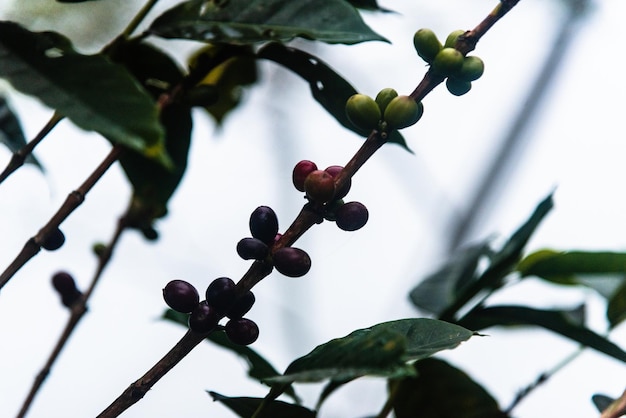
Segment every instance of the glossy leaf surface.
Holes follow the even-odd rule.
[[[303,2],[288,0],[231,0],[219,2],[208,2],[204,0],[190,0],[173,7],[155,20],[149,29],[151,33],[167,38],[177,38],[210,42],[241,43],[253,43],[271,41],[288,41],[296,37],[325,42],[351,44],[373,40],[386,41],[386,39],[371,30],[364,22],[354,7],[342,0],[310,0]]]
[[[261,413],[254,416],[257,418],[316,418],[316,412],[298,405],[291,404],[281,401],[274,400],[270,401],[266,401]],[[207,392],[212,396],[214,400],[222,403],[241,418],[251,418],[259,406],[264,400],[263,398],[241,397],[227,397],[212,391]]]

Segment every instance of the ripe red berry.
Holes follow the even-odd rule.
[[[207,287],[205,296],[207,303],[219,310],[223,310],[229,307],[229,306],[233,301],[235,297],[235,285],[234,281],[226,277],[221,277],[216,279]]]
[[[256,238],[251,238],[247,237],[249,238],[244,238],[239,241],[236,248],[238,255],[245,260],[249,260],[251,259],[258,260],[262,260],[266,258],[269,253],[269,247],[262,241]]]
[[[205,333],[214,329],[217,325],[220,319],[220,316],[216,309],[205,301],[198,303],[189,316],[188,323],[190,329],[195,332],[200,333]]]
[[[306,177],[313,171],[317,170],[317,166],[314,162],[307,160],[302,160],[296,164],[293,170],[292,176],[292,180],[294,185],[296,189],[302,192],[305,192],[304,184]]]
[[[336,223],[339,228],[346,231],[354,231],[360,229],[367,223],[369,215],[367,208],[361,202],[348,202],[339,207],[335,212]]]
[[[305,275],[310,270],[311,264],[311,260],[308,254],[302,249],[290,247],[284,247],[277,250],[273,255],[274,267],[281,273],[289,277],[299,277]]]
[[[351,187],[351,179],[348,179],[346,183],[341,187],[338,191],[337,189],[333,199],[341,199],[347,195]],[[329,173],[334,179],[340,174],[344,167],[337,165],[332,165],[324,170]]]
[[[163,289],[163,297],[168,306],[177,311],[183,313],[190,313],[195,309],[199,302],[199,295],[197,289],[191,284],[183,280],[176,279],[169,282]]]
[[[59,228],[56,228],[50,232],[44,239],[44,241],[40,244],[43,248],[49,251],[53,251],[59,249],[63,245],[65,241],[65,237],[63,233]]]
[[[335,195],[335,188],[334,179],[332,175],[326,171],[322,170],[315,170],[307,176],[304,183],[304,187],[307,197],[313,202],[322,204],[327,202]]]
[[[257,325],[254,321],[244,318],[237,319],[232,319],[227,322],[225,326],[225,332],[230,341],[239,345],[248,345],[256,341],[259,335],[259,329]]]
[[[278,232],[278,220],[274,210],[267,206],[260,206],[254,210],[250,216],[249,225],[252,236],[269,245],[273,243],[275,237]]]
[[[251,309],[255,302],[255,297],[252,291],[248,291],[242,295],[242,296],[235,300],[227,312],[226,315],[228,318],[233,319],[241,318]]]

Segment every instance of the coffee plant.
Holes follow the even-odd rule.
[[[158,397],[162,403],[185,403],[195,380],[202,382],[215,370],[209,384],[225,384],[240,372],[236,365],[225,369],[220,356],[195,355],[209,345],[244,359],[250,380],[229,388],[207,387],[206,407],[195,415],[291,418],[335,416],[358,417],[365,405],[369,417],[514,417],[517,405],[586,351],[594,351],[623,365],[626,353],[612,335],[626,317],[626,252],[561,249],[527,250],[527,245],[554,206],[554,194],[546,196],[501,244],[490,238],[455,246],[448,258],[405,289],[413,309],[409,316],[371,323],[318,342],[280,369],[269,361],[278,347],[262,336],[282,327],[295,336],[317,321],[316,312],[306,312],[308,304],[289,294],[299,287],[308,292],[307,280],[323,280],[326,295],[342,293],[346,303],[331,308],[334,318],[352,318],[350,303],[377,304],[361,295],[381,295],[392,277],[364,277],[368,266],[392,263],[401,229],[368,236],[367,244],[377,248],[377,257],[339,260],[355,269],[348,289],[341,284],[345,277],[317,277],[316,266],[331,262],[334,242],[326,242],[321,252],[305,239],[325,227],[357,238],[376,219],[379,203],[393,207],[395,201],[359,201],[366,185],[369,200],[386,193],[383,182],[360,183],[360,176],[384,149],[412,153],[411,145],[430,113],[449,111],[428,102],[432,91],[446,91],[446,100],[478,93],[481,79],[499,71],[497,58],[480,56],[480,42],[525,3],[518,0],[476,2],[485,11],[479,21],[458,20],[459,28],[439,33],[418,17],[408,17],[418,25],[406,37],[417,68],[411,88],[402,92],[388,73],[370,74],[366,64],[352,77],[376,77],[379,91],[360,91],[335,68],[342,64],[317,56],[321,43],[338,48],[388,40],[368,25],[362,17],[394,13],[374,0],[202,0],[168,1],[148,0],[133,13],[127,6],[108,12],[126,23],[123,29],[88,53],[63,31],[37,29],[28,22],[0,19],[0,77],[11,89],[0,101],[0,138],[11,154],[0,174],[0,186],[6,187],[30,165],[51,176],[40,158],[66,123],[82,129],[81,135],[103,138],[97,146],[107,151],[32,236],[25,235],[0,274],[0,304],[15,296],[10,287],[35,279],[29,267],[41,257],[59,257],[63,265],[46,276],[47,297],[66,311],[66,323],[60,325],[41,300],[18,300],[21,311],[0,321],[19,322],[25,334],[38,334],[38,345],[50,350],[46,361],[32,357],[29,362],[42,364],[18,411],[8,411],[1,401],[2,416],[75,416],[75,399],[89,399],[94,417],[113,418],[140,408],[142,398]],[[141,351],[135,340],[147,338],[141,331],[127,341],[117,336],[115,314],[130,322],[140,301],[129,300],[119,286],[106,290],[116,275],[129,281],[145,273],[139,264],[130,271],[115,269],[115,258],[128,256],[121,238],[138,236],[154,245],[162,240],[167,219],[179,216],[175,203],[202,137],[220,134],[207,127],[207,115],[217,127],[228,126],[230,117],[253,103],[245,100],[241,92],[259,90],[280,110],[264,122],[289,135],[289,121],[301,123],[318,139],[330,135],[294,102],[277,103],[287,96],[264,78],[267,68],[278,67],[305,81],[320,111],[358,145],[341,161],[326,161],[336,153],[323,149],[295,158],[287,143],[277,142],[272,152],[290,160],[278,186],[298,209],[291,215],[254,198],[269,189],[263,174],[243,160],[256,152],[250,126],[235,126],[250,144],[240,150],[241,157],[216,156],[227,161],[229,172],[212,172],[202,187],[218,187],[228,176],[241,175],[244,186],[202,199],[201,217],[192,221],[199,230],[209,223],[215,233],[175,245],[223,247],[237,263],[228,271],[203,271],[180,263],[180,270],[149,278],[151,291],[140,298],[162,301],[159,321],[175,330],[155,339],[149,352]],[[504,405],[491,391],[499,382],[480,382],[453,362],[451,354],[473,344],[488,344],[507,335],[493,329],[540,328],[574,342],[580,348],[528,382]],[[87,202],[111,172],[125,178],[131,191],[120,216],[105,198],[97,204],[118,220],[90,218],[92,225],[107,225],[113,232],[108,242],[96,242],[88,250],[96,261],[89,280],[72,272],[74,259],[60,258],[72,241],[72,218],[93,209]],[[501,303],[502,297],[532,281],[544,283],[564,295],[572,289],[600,294],[609,328],[600,332],[589,325],[582,306],[537,307],[531,299]],[[104,363],[111,375],[133,375],[113,394],[93,383],[69,384],[52,414],[36,405],[71,363],[86,375],[79,382],[106,381],[110,376],[95,376],[83,362]],[[345,390],[368,378],[381,383],[378,406],[361,396],[350,414],[337,415],[328,405]],[[31,115],[12,109],[12,96],[36,98],[50,115],[30,141],[25,138],[20,122],[34,123]],[[588,393],[603,418],[626,415],[626,396]],[[94,320],[98,317],[97,352],[75,353],[71,345]],[[290,308],[289,320],[280,325],[266,321],[258,307],[272,311],[280,298]],[[56,0],[68,10],[83,13],[94,4],[119,5],[113,0]],[[94,157],[64,147],[65,166]],[[264,289],[270,282],[289,290],[274,300]],[[12,371],[0,374],[4,386],[24,381]],[[187,360],[196,371],[190,378],[176,372]],[[450,126],[440,126],[440,137],[421,137],[419,141],[441,141]],[[321,384],[313,397],[302,395],[312,383]],[[231,241],[218,232],[223,228],[240,234]],[[21,315],[35,310],[37,321],[25,322]],[[248,218],[234,216],[243,200]],[[587,2],[571,0],[573,10],[580,12]],[[2,339],[4,347],[20,347],[20,341]],[[478,368],[494,359],[484,357],[473,360]],[[523,56],[527,44],[509,47]],[[518,362],[530,365],[535,359],[521,355]],[[4,207],[12,205],[11,194],[3,194]],[[151,259],[158,265],[167,254],[158,253]],[[175,384],[155,394],[170,379]],[[455,125],[455,114],[448,114],[449,125]],[[469,105],[465,113],[481,112]]]

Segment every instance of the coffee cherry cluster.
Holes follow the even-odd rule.
[[[61,301],[64,306],[70,308],[82,297],[82,292],[77,287],[74,278],[70,273],[63,271],[59,271],[52,276],[52,285],[61,298]]]
[[[340,229],[347,231],[354,231],[363,227],[367,222],[369,215],[366,206],[359,202],[344,202],[343,198],[347,195],[351,187],[351,180],[346,181],[338,190],[335,184],[335,180],[343,170],[342,166],[334,165],[320,171],[314,162],[307,160],[302,160],[295,165],[292,178],[295,189],[306,192],[306,199],[322,208],[324,220],[335,221]],[[394,101],[390,99],[387,108]]]
[[[393,88],[385,88],[380,91],[375,99],[364,94],[358,93],[353,95],[347,100],[345,108],[347,118],[359,129],[366,130],[378,129],[382,131],[386,131],[405,128],[414,124],[420,119],[423,113],[423,104],[405,95],[399,95]]]
[[[471,82],[476,80],[481,77],[484,71],[484,63],[479,57],[473,56],[465,56],[459,51],[455,49],[455,45],[459,37],[466,32],[462,30],[456,30],[449,34],[443,46],[435,34],[432,30],[423,28],[418,30],[414,36],[414,46],[419,56],[430,65],[430,70],[432,73],[446,78],[446,86],[449,92],[456,96],[460,96],[469,92],[472,86]]]
[[[189,327],[193,332],[202,333],[208,333],[219,328],[219,321],[226,316],[229,320],[223,328],[231,342],[241,345],[250,345],[258,338],[259,330],[255,322],[243,317],[252,307],[255,302],[255,296],[251,291],[247,291],[243,295],[237,296],[235,283],[229,278],[221,277],[212,281],[207,288],[205,294],[205,300],[201,301],[197,289],[191,284],[183,280],[178,279],[170,281],[163,289],[163,297],[168,306],[178,312],[189,314],[188,323]]]

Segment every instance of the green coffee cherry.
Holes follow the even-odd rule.
[[[354,94],[347,100],[345,108],[346,114],[349,120],[358,128],[366,130],[376,128],[381,118],[381,112],[375,100],[364,94]]]
[[[417,31],[414,35],[414,46],[419,56],[428,63],[432,63],[433,60],[442,48],[442,45],[434,32],[430,29],[422,28]]]
[[[456,30],[452,32],[451,32],[446,39],[446,40],[443,47],[446,48],[454,48],[457,40],[459,36],[463,35],[466,31],[464,30]]]
[[[460,96],[465,94],[470,91],[471,87],[471,82],[459,79],[455,77],[449,77],[446,81],[446,87],[450,93],[456,96]]]
[[[384,120],[389,128],[394,129],[403,129],[416,123],[421,117],[423,113],[423,106],[421,102],[417,102],[409,96],[402,95],[396,97],[390,101],[386,108],[384,115]]]
[[[465,57],[456,49],[447,47],[442,49],[437,55],[433,61],[430,70],[435,74],[446,77],[456,73],[461,69]]]
[[[384,88],[376,96],[375,100],[380,110],[381,114],[384,114],[386,108],[390,101],[394,98],[398,96],[397,91],[391,88]]]
[[[481,77],[484,71],[484,62],[479,57],[475,56],[466,56],[463,61],[463,64],[459,70],[454,76],[459,79],[470,82],[476,80]]]

